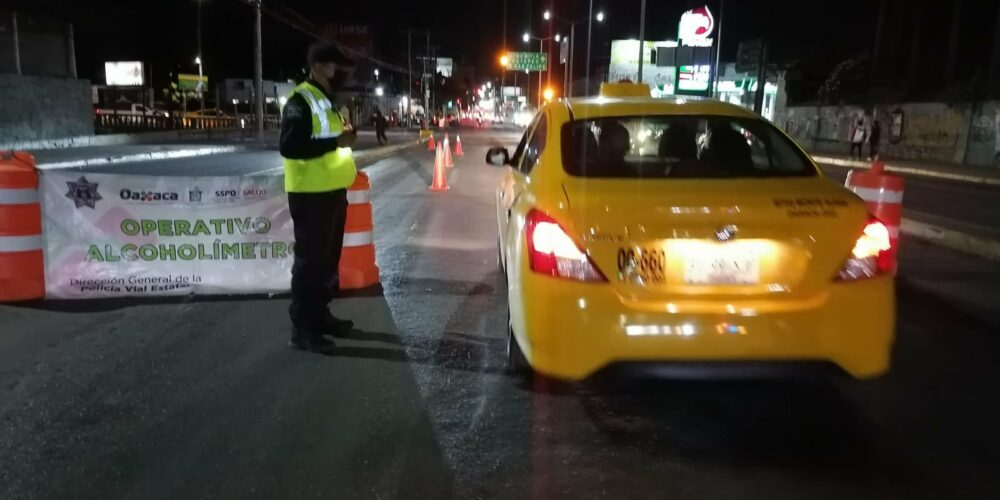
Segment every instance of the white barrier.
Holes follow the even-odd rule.
[[[270,175],[222,177],[168,177],[112,175],[50,170],[42,172],[40,186],[42,197],[46,263],[46,297],[51,298],[77,299],[111,297],[133,297],[199,294],[276,292],[288,290],[294,235],[280,171]]]

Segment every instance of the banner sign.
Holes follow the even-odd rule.
[[[279,292],[288,290],[293,257],[294,234],[281,176],[191,177],[132,176],[49,170],[43,172],[40,179],[44,217],[47,298],[71,299],[114,297],[145,297],[174,295]]]

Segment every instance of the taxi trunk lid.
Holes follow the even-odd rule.
[[[712,297],[796,299],[815,294],[831,283],[867,221],[866,209],[850,192],[824,178],[718,179],[606,179],[570,177],[563,185],[570,212],[569,229],[624,300]]]

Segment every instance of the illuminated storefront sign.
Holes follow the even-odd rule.
[[[686,11],[681,17],[678,32],[678,36],[682,46],[701,47],[709,47],[713,45],[713,40],[710,36],[714,29],[714,18],[707,6],[704,6]]]
[[[708,90],[710,77],[710,65],[683,65],[677,67],[677,77],[676,79],[678,91],[697,92],[704,92]]]

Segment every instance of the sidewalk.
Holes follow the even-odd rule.
[[[971,167],[952,163],[918,160],[883,159],[887,171],[905,175],[910,175],[945,179],[955,181],[996,186],[1000,186],[1000,168],[992,169],[988,167]],[[849,168],[870,168],[871,161],[864,161],[852,160],[848,155],[838,155],[823,153],[811,154],[816,162],[822,165],[828,165]]]

